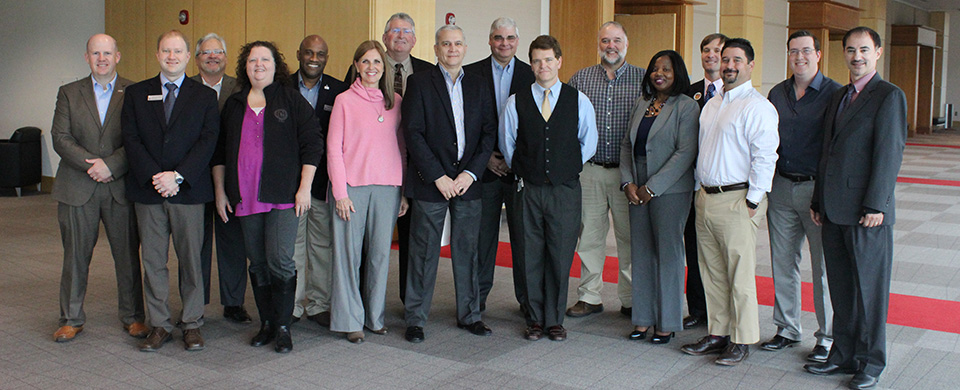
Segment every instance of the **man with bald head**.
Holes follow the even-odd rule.
[[[311,205],[310,210],[300,216],[294,256],[297,272],[297,284],[293,321],[298,321],[305,313],[307,318],[323,327],[328,327],[330,322],[330,301],[332,281],[331,212],[326,200],[328,183],[326,160],[322,159],[313,181]],[[325,140],[332,109],[336,96],[347,89],[348,85],[324,72],[329,53],[328,45],[323,38],[317,35],[309,35],[303,39],[297,51],[299,69],[291,75],[292,84],[313,107],[320,122]]]
[[[89,37],[84,58],[91,70],[90,76],[60,87],[52,127],[53,147],[61,158],[52,196],[58,203],[58,217],[64,250],[60,295],[60,328],[53,334],[56,342],[71,341],[83,328],[85,317],[83,306],[90,263],[99,234],[99,223],[103,222],[115,264],[117,282],[119,317],[129,335],[143,338],[148,331],[144,324],[144,311],[138,250],[139,240],[132,203],[127,201],[124,188],[128,163],[122,142],[119,113],[124,99],[124,89],[133,82],[118,76],[116,69],[121,57],[115,39],[104,33]]]

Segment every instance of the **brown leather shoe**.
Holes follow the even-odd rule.
[[[65,342],[73,340],[83,329],[82,325],[74,327],[74,326],[65,325],[60,327],[53,335],[55,342]]]
[[[536,341],[542,338],[543,334],[543,329],[542,325],[538,324],[534,324],[530,326],[525,330],[525,338],[532,341]]]
[[[356,344],[360,344],[363,343],[365,336],[364,332],[360,331],[355,331],[357,332],[348,332],[346,335],[347,340],[352,343]]]
[[[325,311],[314,315],[307,316],[308,319],[316,323],[322,327],[329,327],[330,325],[331,315],[329,311]]]
[[[145,352],[154,352],[163,346],[163,344],[171,340],[171,335],[166,330],[161,327],[154,327],[139,346],[140,351]]]
[[[124,328],[130,336],[137,338],[145,338],[150,331],[143,322],[136,322],[129,324],[124,324]]]
[[[583,301],[579,301],[571,307],[566,311],[566,315],[572,317],[583,317],[591,314],[603,312],[603,304],[596,305],[590,304]]]
[[[720,356],[715,360],[715,364],[727,366],[734,366],[739,364],[747,358],[749,354],[749,345],[743,344],[729,343]]]
[[[563,341],[567,338],[567,333],[562,325],[555,325],[548,328],[548,336],[550,340],[557,341]]]
[[[697,343],[685,345],[681,347],[681,351],[687,354],[697,356],[721,352],[726,348],[729,343],[729,338],[719,336],[707,335],[700,339]]]
[[[199,328],[189,329],[183,331],[183,339],[186,351],[200,351],[204,349],[204,341],[201,335]]]
[[[379,329],[375,329],[365,328],[371,331],[373,333],[379,335],[383,335],[387,334],[388,330],[388,329],[385,325],[383,328]]]

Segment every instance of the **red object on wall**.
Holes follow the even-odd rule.
[[[181,10],[178,15],[179,21],[181,25],[184,25],[188,24],[189,20],[189,11],[185,10]]]
[[[456,23],[456,17],[454,13],[447,13],[445,17],[445,23],[448,25],[455,25]]]

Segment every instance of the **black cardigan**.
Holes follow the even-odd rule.
[[[300,184],[301,167],[305,164],[319,166],[323,156],[325,144],[319,122],[312,107],[297,91],[274,83],[263,89],[267,104],[264,110],[263,162],[258,193],[258,201],[266,203],[293,203]],[[221,113],[221,129],[216,150],[211,165],[225,165],[225,190],[231,204],[239,204],[240,198],[237,165],[243,119],[247,108],[247,97],[251,87],[246,87],[228,98]]]

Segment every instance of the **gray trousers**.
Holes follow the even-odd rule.
[[[167,267],[169,256],[169,245],[171,236],[178,260],[179,290],[182,303],[181,323],[184,329],[197,329],[203,324],[204,296],[200,254],[203,237],[203,220],[204,204],[173,204],[166,201],[159,204],[135,203],[137,219],[141,240],[141,247],[144,278],[144,294],[150,327],[160,327],[169,332],[174,328],[169,307],[169,271]]]
[[[347,222],[336,215],[332,194],[328,194],[330,201],[329,209],[333,219],[332,248],[333,253],[332,272],[332,285],[330,302],[331,318],[330,330],[338,332],[349,332],[362,331],[364,326],[372,330],[378,330],[384,327],[385,298],[388,278],[392,236],[400,204],[400,188],[392,186],[376,185],[352,187],[347,185],[347,193],[356,210]],[[366,290],[361,294],[360,278],[366,279],[362,287]],[[365,262],[364,275],[360,275],[361,262]]]
[[[580,228],[581,210],[581,188],[579,177],[561,184],[543,185],[525,184],[521,191],[524,234],[524,268],[526,276],[528,304],[528,325],[540,324],[546,327],[563,324],[572,263]]]
[[[506,207],[506,217],[509,234],[512,262],[512,269],[515,295],[520,305],[526,305],[526,288],[524,279],[522,241],[523,232],[520,211],[521,205],[516,183],[497,180],[490,182],[475,183],[482,185],[482,208],[480,220],[478,263],[479,292],[481,306],[485,306],[486,299],[492,289],[499,243],[501,214],[504,204]]]
[[[771,191],[768,195],[769,203],[767,217],[775,295],[773,321],[778,328],[777,335],[793,340],[802,340],[801,321],[801,246],[806,236],[811,258],[812,277],[814,294],[814,305],[819,328],[815,333],[817,344],[829,348],[832,344],[833,312],[823,256],[821,229],[810,219],[810,205],[814,188],[814,181],[796,183],[775,174]]]
[[[244,235],[245,249],[250,262],[248,271],[252,275],[258,275],[258,280],[284,281],[296,277],[296,270],[293,258],[298,219],[295,213],[295,208],[287,209],[273,209],[268,212],[239,217]]]
[[[413,200],[411,209],[410,248],[405,299],[405,320],[407,326],[424,326],[428,316],[434,292],[441,245],[441,238],[446,212],[449,208],[451,218],[451,244],[452,264],[456,296],[457,320],[459,324],[470,324],[482,320],[479,305],[478,259],[477,254],[481,203],[480,199],[466,201],[458,196],[445,202],[430,202]]]
[[[632,324],[639,326],[655,326],[658,332],[678,332],[683,330],[682,323],[685,255],[683,237],[684,227],[692,202],[692,191],[684,193],[665,194],[651,199],[649,203],[629,206],[631,234],[632,290],[633,299]],[[646,181],[646,163],[638,160],[635,172],[641,172],[640,183]]]
[[[106,185],[97,185],[89,202],[81,206],[73,206],[62,203],[58,203],[58,216],[64,252],[60,291],[60,326],[79,326],[84,324],[86,319],[83,304],[87,286],[89,267],[94,249],[99,236],[99,226],[102,219],[114,260],[117,283],[119,318],[124,324],[144,321],[144,309],[140,269],[139,246],[139,238],[136,226],[136,216],[132,205],[117,204]]]
[[[333,215],[331,205],[324,201],[311,197],[311,208],[299,217],[299,221],[293,258],[296,266],[297,273],[296,296],[293,316],[300,317],[305,313],[309,316],[330,310],[330,300],[332,280],[332,269],[333,255],[331,243],[332,230],[331,219]],[[334,199],[328,195],[328,199]]]
[[[209,304],[210,300],[213,242],[216,241],[216,248],[220,298],[221,306],[242,306],[246,291],[247,269],[247,261],[243,241],[243,235],[238,218],[228,211],[229,222],[224,223],[216,212],[215,202],[207,202],[204,209],[204,235],[201,253],[201,266],[205,291],[204,296],[204,304]]]

